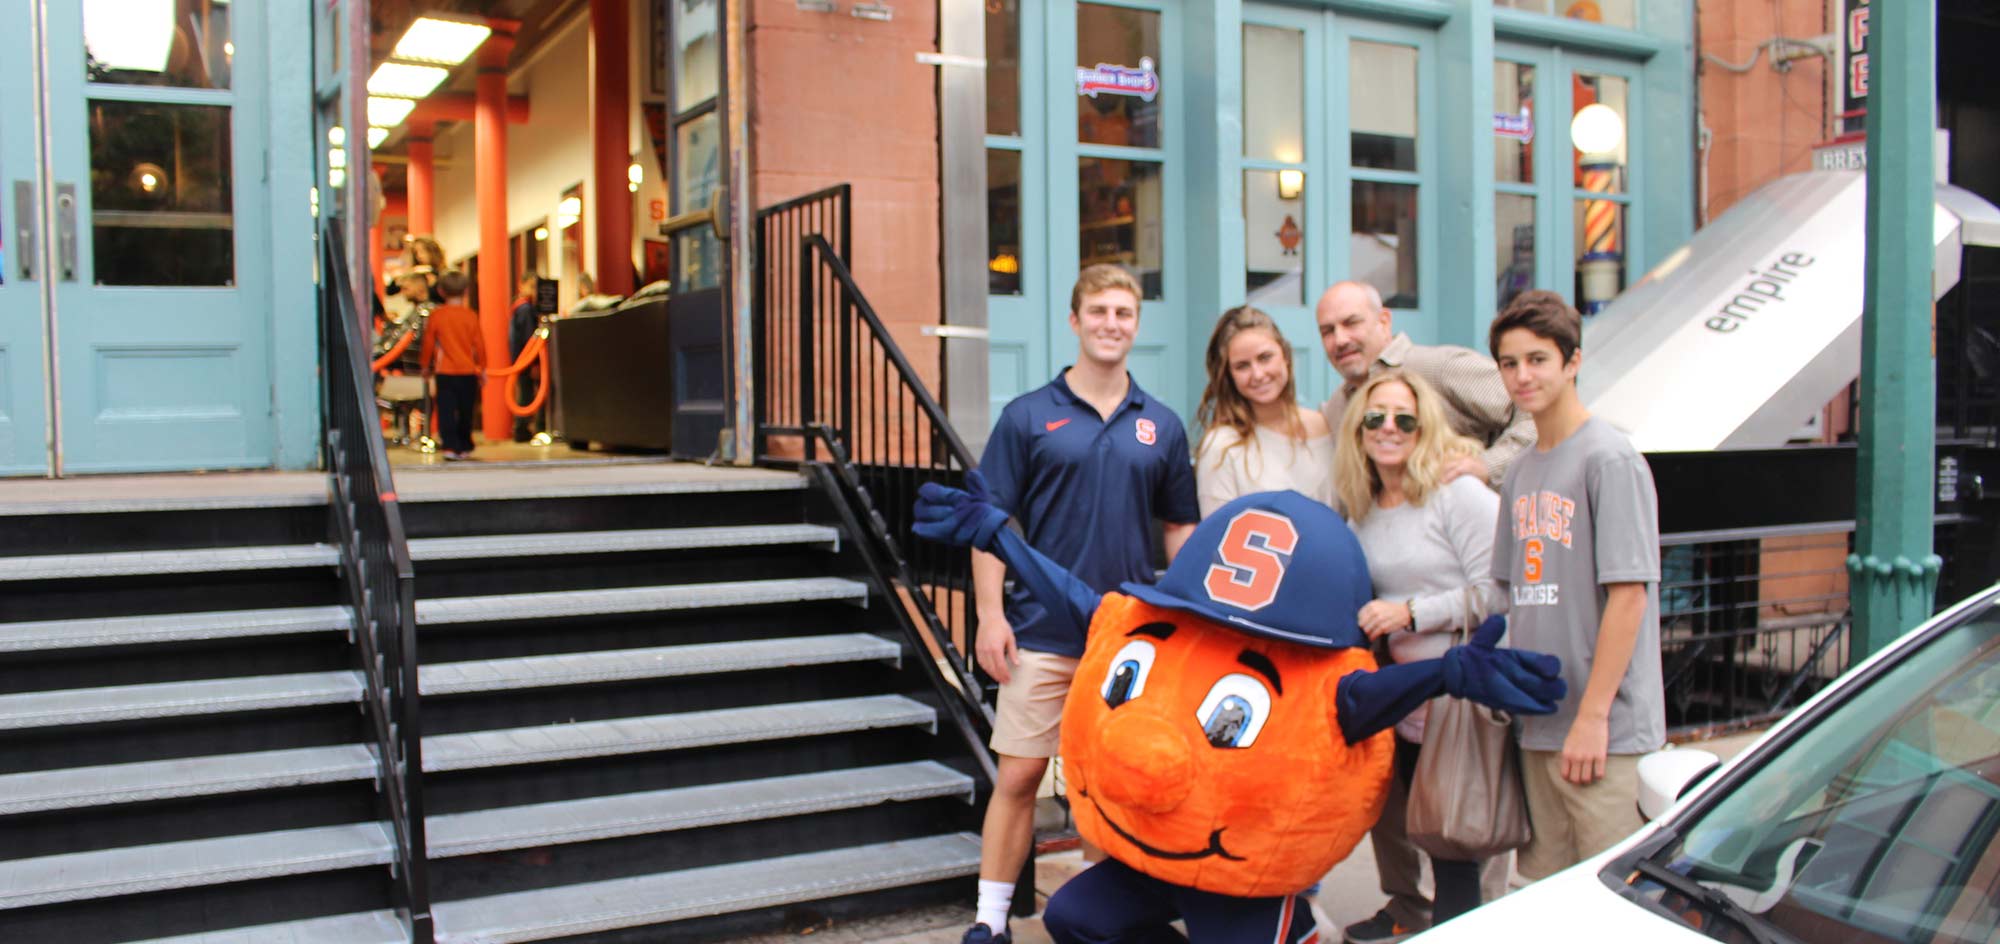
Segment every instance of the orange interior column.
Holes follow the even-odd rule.
[[[434,127],[430,121],[411,120],[407,124],[408,163],[407,168],[408,232],[412,235],[434,235]]]
[[[628,9],[626,0],[591,0],[589,41],[590,113],[594,172],[595,286],[601,294],[626,295],[632,293],[632,197],[628,188],[630,107],[628,63]]]
[[[506,366],[509,311],[513,296],[509,285],[510,255],[507,227],[507,67],[515,37],[497,31],[488,36],[478,52],[475,120],[475,180],[479,241],[479,312],[488,368]],[[482,428],[488,441],[501,442],[511,437],[512,419],[505,402],[509,385],[496,379],[485,384],[482,395]]]

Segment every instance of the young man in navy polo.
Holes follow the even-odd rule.
[[[1140,285],[1127,271],[1112,264],[1084,268],[1071,293],[1069,322],[1079,341],[1078,360],[1046,385],[1007,404],[988,442],[981,467],[996,503],[1020,523],[1027,542],[1100,593],[1128,581],[1153,583],[1149,528],[1154,518],[1163,522],[1165,551],[1170,560],[1192,532],[1199,515],[1189,447],[1181,420],[1169,407],[1140,390],[1125,368],[1139,325]],[[1006,567],[997,557],[974,551],[973,573],[980,628],[975,653],[982,668],[1002,685],[991,746],[998,755],[998,781],[984,819],[977,922],[965,933],[962,944],[1007,944],[1007,913],[1018,877],[1031,851],[1035,798],[1050,758],[1058,752],[1060,712],[1085,641],[1083,626],[1036,603],[1022,590],[1003,595]]]

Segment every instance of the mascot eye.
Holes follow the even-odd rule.
[[[1113,709],[1142,695],[1147,676],[1153,664],[1156,650],[1152,643],[1142,640],[1134,640],[1124,645],[1113,658],[1101,691],[1106,703]]]
[[[1248,675],[1232,673],[1218,680],[1201,703],[1196,718],[1208,742],[1216,748],[1248,748],[1253,744],[1271,711],[1271,696],[1263,683]]]

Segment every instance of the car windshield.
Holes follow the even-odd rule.
[[[1990,604],[1971,612],[1822,717],[1714,804],[1678,829],[1678,839],[1632,865],[1627,892],[1721,940],[1936,944],[2000,941],[2000,675],[2000,607]]]

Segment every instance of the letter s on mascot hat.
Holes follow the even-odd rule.
[[[1386,731],[1349,746],[1338,728],[1335,694],[1342,675],[1376,667],[1355,618],[1372,591],[1360,545],[1334,511],[1293,491],[1244,496],[1224,506],[1197,527],[1158,586],[1127,584],[1105,597],[1093,618],[1062,720],[1062,751],[1072,808],[1080,833],[1124,864],[1162,881],[1220,894],[1253,898],[1290,894],[1307,887],[1349,854],[1379,816],[1388,784],[1394,742]]]

